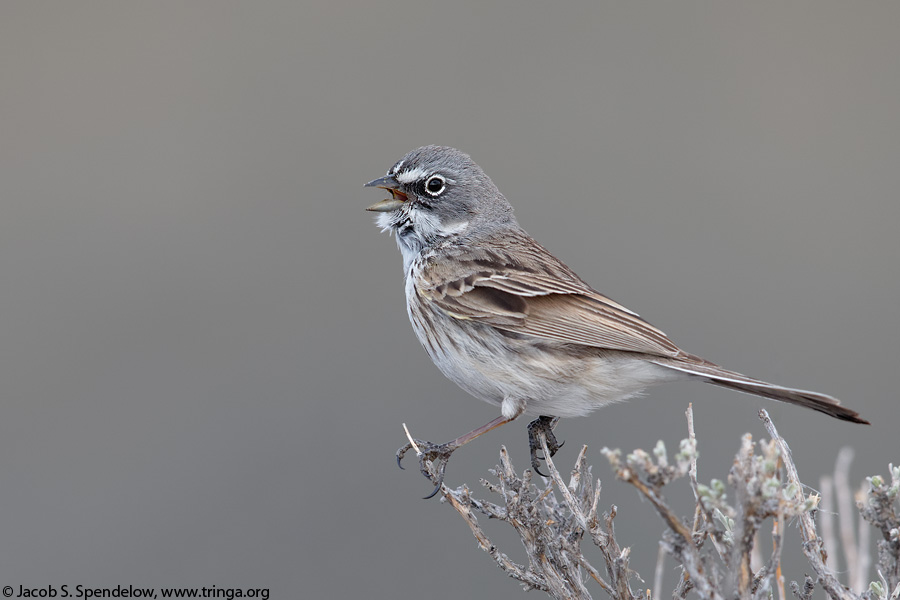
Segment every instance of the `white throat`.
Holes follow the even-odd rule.
[[[430,213],[411,205],[390,213],[381,213],[376,216],[376,224],[384,231],[391,231],[396,237],[398,246],[403,257],[404,265],[404,271],[408,272],[411,262],[424,250],[449,237],[463,233],[469,227],[469,221],[461,221],[445,224],[441,223],[437,217]]]

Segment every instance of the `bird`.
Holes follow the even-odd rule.
[[[368,207],[381,230],[393,233],[402,256],[407,313],[417,338],[441,373],[471,395],[499,408],[499,417],[443,445],[412,439],[396,452],[398,466],[409,449],[416,448],[420,470],[435,486],[428,499],[440,491],[451,453],[479,436],[523,415],[534,417],[528,426],[532,468],[540,474],[539,435],[543,433],[551,458],[561,446],[552,433],[559,419],[586,415],[603,406],[631,398],[652,385],[694,378],[722,387],[809,408],[844,421],[869,423],[831,396],[754,379],[682,350],[664,333],[631,310],[592,288],[567,266],[527,234],[514,217],[513,208],[491,180],[469,155],[452,147],[429,145],[408,152],[381,177],[364,185],[385,190],[391,196]]]

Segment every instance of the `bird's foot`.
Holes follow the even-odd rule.
[[[434,490],[423,499],[430,499],[438,493],[443,483],[446,467],[452,453],[459,447],[453,443],[437,444],[416,439],[397,450],[396,457],[398,466],[403,469],[401,462],[405,454],[411,449],[415,450],[419,460],[420,471],[424,476],[435,484]],[[431,469],[426,463],[431,461]]]
[[[538,457],[537,452],[541,447],[541,443],[537,436],[542,434],[545,437],[550,457],[554,456],[557,451],[564,445],[564,442],[558,442],[553,432],[553,429],[559,421],[559,417],[541,416],[528,424],[529,445],[531,458],[531,462],[533,470],[540,475],[546,477],[548,477],[540,471],[540,460],[546,460],[546,456]]]

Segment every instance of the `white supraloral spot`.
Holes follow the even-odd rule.
[[[415,167],[415,168],[395,174],[397,181],[403,184],[408,184],[419,180],[423,178],[427,175],[427,171],[421,167]]]

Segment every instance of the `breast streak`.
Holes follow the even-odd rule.
[[[527,415],[583,416],[605,404],[623,400],[634,395],[658,378],[660,369],[642,361],[624,358],[622,354],[584,346],[540,341],[515,334],[505,333],[485,324],[450,316],[423,298],[414,285],[413,267],[406,283],[408,314],[418,339],[444,375],[474,397],[497,406],[506,398],[525,399]]]

